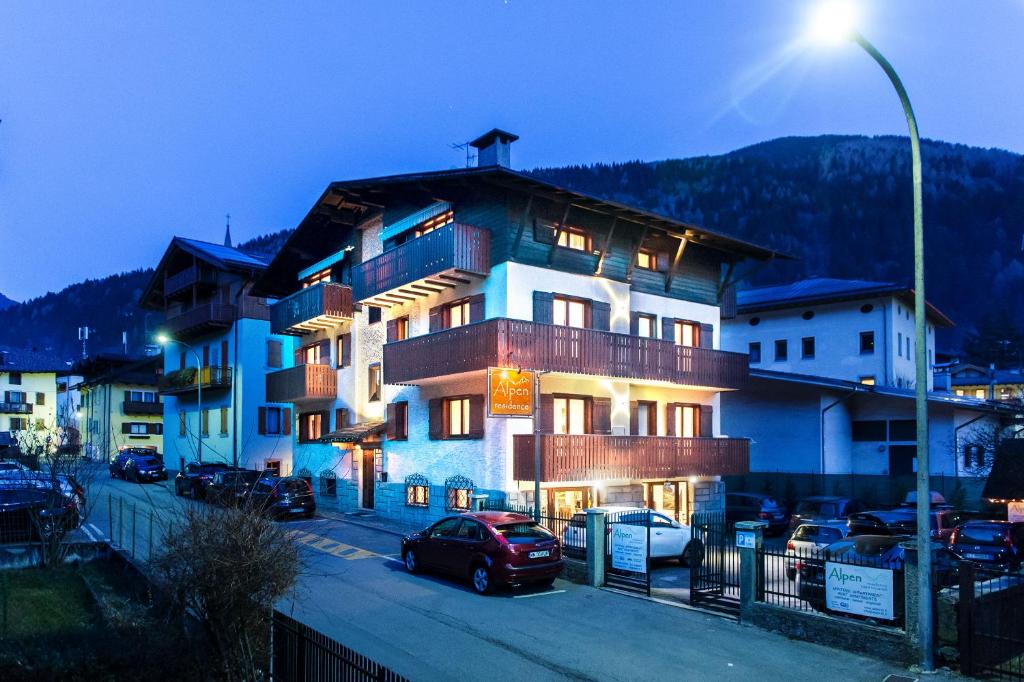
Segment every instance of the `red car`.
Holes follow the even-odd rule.
[[[444,518],[424,530],[402,538],[402,558],[409,572],[431,569],[468,579],[476,593],[485,594],[500,586],[516,586],[528,583],[551,584],[563,568],[560,542],[554,534],[523,514],[489,511],[467,513]]]

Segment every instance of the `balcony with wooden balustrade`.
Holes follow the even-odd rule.
[[[322,282],[302,289],[271,305],[270,310],[271,333],[279,334],[300,335],[334,327],[345,320],[351,320],[353,313],[352,288],[340,284],[328,282]]]
[[[182,395],[197,392],[201,383],[203,391],[209,391],[230,388],[232,384],[232,368],[224,366],[206,366],[200,371],[193,367],[189,367],[169,372],[160,377],[158,384],[158,391],[164,395]]]
[[[266,374],[266,396],[268,402],[291,403],[315,400],[334,400],[337,396],[337,371],[329,364],[306,364],[273,372]]]
[[[164,284],[164,296],[173,297],[189,290],[192,286],[215,287],[217,282],[217,273],[209,268],[192,265],[180,271],[165,277]]]

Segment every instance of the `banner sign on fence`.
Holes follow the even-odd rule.
[[[831,610],[887,620],[894,620],[893,577],[893,570],[826,561],[825,569],[826,607]]]
[[[534,372],[507,368],[489,367],[487,375],[488,379],[488,388],[487,405],[489,417],[532,417],[534,412]]]
[[[1024,521],[1024,502],[1016,501],[1011,501],[1007,503],[1008,522],[1019,522]]]
[[[613,523],[610,540],[611,548],[612,568],[637,573],[646,573],[647,569],[648,543],[648,531],[646,527],[636,526],[620,523]]]

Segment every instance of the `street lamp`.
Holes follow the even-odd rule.
[[[919,631],[922,669],[927,672],[934,671],[933,631],[932,622],[933,612],[931,582],[932,562],[930,532],[930,500],[927,394],[927,377],[928,367],[924,270],[922,172],[918,126],[908,95],[896,71],[884,56],[855,28],[856,14],[851,3],[834,0],[819,6],[812,19],[811,34],[818,42],[836,44],[848,40],[856,43],[868,53],[882,69],[895,89],[901,103],[908,124],[912,159],[914,272],[915,347],[915,403],[917,448],[916,507],[917,534]]]
[[[158,334],[156,340],[160,345],[165,347],[172,342],[182,346],[190,351],[195,358],[197,363],[198,372],[197,379],[197,407],[199,427],[199,431],[197,451],[197,460],[200,465],[202,464],[203,429],[202,418],[202,379],[203,365],[201,357],[192,346],[186,343],[172,339],[167,334]]]

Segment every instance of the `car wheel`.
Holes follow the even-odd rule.
[[[407,550],[403,558],[405,566],[408,572],[413,573],[417,573],[420,569],[413,550]]]
[[[180,484],[176,481],[174,485],[174,489],[176,497],[182,497],[183,493]]]
[[[692,567],[698,566],[703,562],[704,556],[704,548],[703,543],[699,540],[691,540],[687,545],[679,560],[680,564]]]
[[[473,568],[471,575],[471,584],[474,590],[477,594],[484,595],[489,594],[493,589],[492,581],[487,567],[483,565],[478,565]]]

